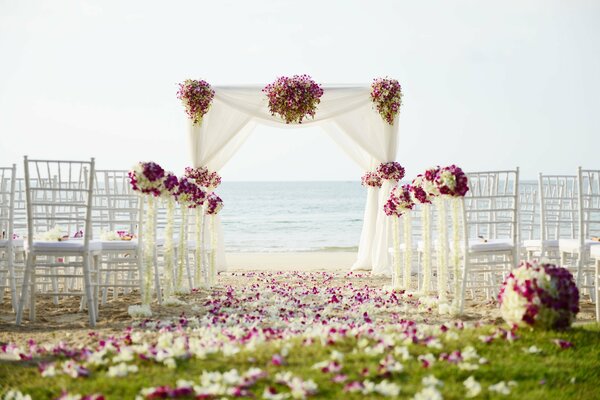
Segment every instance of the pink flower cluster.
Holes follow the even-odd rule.
[[[378,187],[378,188],[382,186],[382,180],[381,176],[377,173],[373,172],[368,172],[362,176],[361,181],[362,186],[369,187]]]
[[[188,79],[179,84],[179,89],[177,93],[177,98],[181,100],[186,108],[186,112],[194,124],[199,123],[204,115],[207,113],[214,97],[215,93],[209,84],[203,80],[194,80]]]
[[[394,216],[399,217],[414,207],[414,203],[411,196],[411,185],[403,185],[394,187],[391,192],[388,200],[384,206],[384,212],[389,216]]]
[[[405,171],[404,167],[402,167],[400,163],[394,161],[390,162],[381,163],[377,169],[377,174],[383,179],[387,180],[400,181],[405,175]]]
[[[184,177],[179,180],[177,190],[174,195],[179,204],[191,208],[201,207],[204,203],[206,199],[206,192],[201,189],[201,187],[191,180],[185,177]]]
[[[222,209],[223,207],[223,202],[221,198],[214,193],[211,193],[207,196],[206,201],[206,208],[205,213],[208,215],[215,215],[219,213]]]
[[[207,192],[201,188],[205,187],[213,191],[221,182],[221,177],[215,172],[210,172],[205,168],[186,168],[184,177],[179,178],[171,172],[166,172],[159,164],[152,162],[143,162],[138,164],[129,172],[130,182],[133,190],[148,194],[155,196],[172,196],[181,205],[190,208],[194,208],[203,206],[207,197]],[[222,200],[221,206],[212,204],[212,210],[218,209],[216,212],[222,208]]]
[[[436,176],[435,181],[438,187],[440,194],[453,197],[464,197],[469,189],[468,182],[468,178],[461,168],[455,165],[450,165],[439,170]]]
[[[302,123],[302,120],[308,116],[314,117],[321,97],[323,94],[323,89],[309,75],[295,75],[292,77],[279,77],[272,83],[267,85],[263,90],[267,95],[269,103],[269,109],[272,115],[278,114],[287,124],[295,122]]]
[[[550,264],[524,261],[519,266],[511,272],[502,285],[498,298],[503,318],[511,325],[526,325],[548,329],[563,329],[569,327],[579,311],[579,292],[572,275],[567,269]]]
[[[392,125],[396,116],[399,113],[402,101],[402,95],[401,86],[397,80],[386,78],[376,78],[371,85],[371,98],[381,116],[388,124]]]
[[[214,171],[210,171],[205,167],[199,167],[195,168],[191,167],[185,167],[185,177],[192,179],[200,186],[209,189],[209,191],[212,191],[218,187],[221,183],[221,178],[219,174]]]

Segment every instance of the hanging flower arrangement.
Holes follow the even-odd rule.
[[[427,192],[424,188],[424,179],[422,174],[419,174],[412,182],[410,187],[412,200],[416,203],[425,204],[431,204],[433,195]]]
[[[309,75],[295,75],[292,77],[279,77],[272,83],[267,85],[263,90],[267,95],[269,103],[269,110],[272,115],[278,114],[287,124],[292,123],[302,123],[303,119],[309,116],[314,118],[320,99],[323,94],[323,89]]]
[[[369,187],[373,187],[380,188],[382,185],[382,179],[380,175],[378,173],[374,172],[368,172],[362,176],[361,181],[362,186]]]
[[[452,197],[464,197],[469,189],[467,176],[460,168],[455,165],[451,165],[440,169],[437,174],[435,180],[437,186],[440,194]]]
[[[399,113],[402,101],[402,97],[401,86],[397,80],[386,78],[375,78],[371,86],[371,98],[376,107],[377,110],[382,117],[388,124],[392,125],[396,116]]]
[[[220,175],[216,172],[210,171],[205,167],[199,167],[195,168],[189,167],[185,167],[185,177],[194,180],[196,184],[204,188],[207,188],[209,192],[214,191],[221,183],[221,179]]]
[[[505,321],[512,326],[528,326],[545,329],[561,329],[568,328],[574,320],[579,310],[579,292],[571,274],[567,269],[550,264],[543,264],[536,261],[528,262],[523,261],[517,268],[512,271],[503,284],[498,297],[501,313]]]
[[[391,192],[388,200],[384,206],[384,212],[389,216],[393,216],[400,217],[406,212],[414,207],[414,203],[411,196],[411,189],[410,185],[403,185],[394,187]]]
[[[215,94],[215,92],[207,82],[203,80],[194,80],[188,79],[179,84],[179,89],[177,93],[177,98],[181,100],[185,107],[187,114],[194,124],[200,123],[203,116],[207,113],[209,109]]]
[[[165,175],[165,171],[159,164],[152,162],[140,162],[134,166],[134,168],[128,172],[129,179],[133,190],[136,191],[147,194],[151,194],[154,196],[160,196],[164,190],[163,182]]]
[[[397,162],[387,162],[385,163],[381,163],[377,169],[377,172],[381,178],[387,180],[398,181],[402,179],[405,175],[405,169]]]
[[[163,181],[163,186],[164,190],[162,191],[164,195],[168,196],[173,197],[176,195],[178,188],[179,183],[179,179],[173,173],[169,172],[165,174]]]

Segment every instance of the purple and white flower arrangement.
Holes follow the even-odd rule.
[[[401,86],[397,80],[386,78],[375,78],[371,86],[371,98],[376,107],[377,110],[382,117],[388,124],[392,125],[400,110],[402,102],[402,95]]]
[[[455,165],[452,165],[439,169],[435,178],[435,182],[441,195],[453,197],[464,197],[469,189],[467,175],[463,172],[461,168]]]
[[[267,94],[268,104],[271,115],[279,115],[287,124],[292,123],[300,123],[309,116],[314,118],[320,99],[324,93],[322,88],[309,75],[295,75],[291,77],[279,77],[272,83],[267,85],[262,91]]]
[[[534,261],[532,262],[522,262],[517,268],[513,269],[502,285],[498,298],[502,316],[506,322],[512,326],[527,326],[544,329],[561,329],[568,328],[575,319],[579,309],[579,292],[572,275],[567,269],[555,265]]]
[[[138,191],[145,194],[150,194],[156,197],[161,196],[163,189],[163,182],[165,175],[164,169],[158,164],[154,162],[139,162],[128,173],[133,191]]]
[[[209,109],[215,94],[215,92],[207,82],[203,80],[196,80],[188,79],[179,84],[179,89],[177,93],[177,98],[181,100],[185,107],[187,114],[194,124],[200,123],[203,116],[207,113]]]
[[[394,161],[382,163],[378,166],[377,171],[380,177],[385,180],[400,181],[405,175],[405,171],[404,167],[402,167],[400,163]]]
[[[411,185],[403,185],[394,187],[391,192],[388,200],[384,206],[384,211],[388,216],[392,216],[399,217],[408,211],[412,210],[414,206],[414,203],[411,196]]]
[[[210,193],[206,198],[206,204],[205,213],[208,215],[215,215],[219,213],[222,209],[223,207],[223,202],[221,198],[217,195],[214,193]]]

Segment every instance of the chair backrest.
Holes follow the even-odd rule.
[[[579,204],[580,213],[579,214],[579,237],[582,242],[586,239],[590,239],[593,237],[600,237],[600,170],[585,170],[580,167],[578,169]]]
[[[122,230],[131,233],[137,234],[139,219],[140,196],[133,191],[129,182],[128,171],[120,170],[97,170],[95,174],[93,197],[93,206],[92,223],[98,234],[104,231],[113,231]]]
[[[57,227],[71,236],[78,232],[83,231],[84,244],[86,248],[93,235],[91,227],[92,194],[95,171],[95,163],[93,158],[89,161],[36,160],[32,160],[25,156],[24,161],[25,189],[27,205],[27,239],[30,246],[36,235]]]
[[[538,182],[519,182],[519,219],[520,239],[525,240],[538,239],[540,234],[538,227],[539,225],[539,215],[538,210],[539,206],[538,193]]]
[[[510,239],[516,245],[518,238],[519,181],[519,168],[515,170],[475,172],[467,173],[470,189],[465,196],[464,223],[465,235],[467,239],[483,238],[487,240],[492,239]]]
[[[573,175],[546,175],[539,173],[539,180],[540,216],[540,236],[542,240],[554,240],[572,238],[576,238],[578,231],[578,217],[579,213],[578,198],[578,187],[577,176]]]
[[[0,240],[7,240],[12,243],[14,231],[14,202],[16,182],[15,183],[16,171],[16,166],[14,163],[11,167],[0,167]]]

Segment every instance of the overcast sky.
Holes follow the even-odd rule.
[[[179,173],[188,163],[186,116],[176,96],[177,83],[187,78],[204,79],[213,84],[269,83],[278,76],[307,73],[320,83],[370,83],[373,78],[386,75],[400,80],[404,94],[400,120],[399,159],[411,177],[430,165],[456,163],[469,170],[521,167],[524,177],[535,177],[538,172],[573,173],[577,166],[600,169],[600,1],[306,1],[65,1],[0,1],[0,164],[21,163],[24,153],[33,157],[79,159],[95,156],[100,168],[128,168],[138,160],[154,160]],[[363,172],[318,128],[288,130],[260,126],[221,173],[228,180],[357,180]]]

